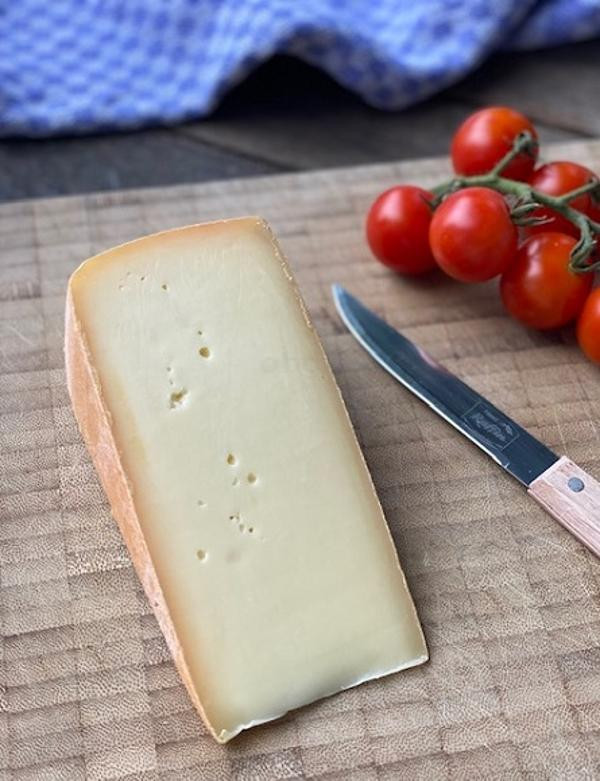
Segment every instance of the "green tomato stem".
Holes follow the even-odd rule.
[[[545,206],[558,213],[577,227],[580,233],[580,238],[572,249],[569,264],[572,271],[578,273],[588,273],[600,269],[600,260],[589,262],[590,257],[596,245],[595,235],[600,233],[600,224],[570,206],[570,202],[582,194],[589,193],[600,194],[600,182],[593,180],[561,196],[552,196],[532,188],[528,183],[505,178],[500,175],[514,158],[520,154],[533,154],[537,147],[537,142],[527,131],[516,136],[512,148],[488,173],[470,176],[458,176],[432,189],[434,196],[432,207],[436,208],[447,195],[468,187],[485,187],[514,198],[517,202],[511,211],[511,215],[517,223],[521,221],[527,225],[527,216],[539,206]]]
[[[516,157],[521,154],[527,155],[535,159],[537,155],[538,147],[537,139],[532,136],[528,131],[523,131],[517,135],[513,142],[513,146],[500,160],[491,170],[490,174],[500,176],[514,159]]]
[[[585,184],[571,191],[559,196],[559,200],[569,203],[581,195],[591,193],[600,195],[600,183],[598,180],[592,179]]]

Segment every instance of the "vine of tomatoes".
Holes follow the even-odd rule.
[[[507,312],[527,326],[542,330],[558,328],[577,319],[576,335],[583,353],[600,365],[600,287],[593,289],[594,271],[600,268],[600,252],[595,245],[600,237],[600,179],[586,167],[570,161],[553,161],[536,168],[538,153],[537,131],[527,118],[511,108],[489,107],[470,115],[452,137],[451,152],[455,178],[430,190],[412,185],[399,185],[383,192],[370,207],[366,224],[367,241],[376,259],[397,272],[410,275],[424,274],[437,266],[453,278],[470,284],[500,277],[500,296]]]

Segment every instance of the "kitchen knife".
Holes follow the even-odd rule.
[[[332,290],[334,300],[341,318],[354,337],[381,366],[452,425],[482,449],[509,473],[527,487],[528,493],[560,523],[594,553],[600,557],[600,483],[566,457],[557,455],[474,390],[439,364],[426,353],[372,312],[339,285],[333,285]]]

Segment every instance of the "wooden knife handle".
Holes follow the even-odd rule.
[[[527,492],[560,523],[595,554],[600,557],[600,483],[564,456],[532,482]]]

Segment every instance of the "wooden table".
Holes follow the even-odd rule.
[[[472,108],[490,103],[506,103],[522,110],[537,122],[543,142],[600,136],[600,91],[597,68],[600,52],[600,40],[538,52],[496,56],[470,78],[434,98],[408,110],[389,114],[371,109],[317,71],[290,58],[279,57],[264,66],[227,97],[216,114],[206,120],[166,129],[152,129],[125,134],[33,141],[15,140],[0,142],[0,201],[55,195],[223,179],[269,173],[413,158],[446,153],[451,131]]]
[[[565,453],[595,478],[600,477],[600,376],[576,347],[572,328],[549,334],[529,331],[504,314],[495,283],[463,286],[438,273],[418,281],[401,278],[373,261],[363,239],[363,214],[378,191],[402,179],[430,185],[449,174],[447,159],[438,158],[237,180],[23,201],[0,205],[0,725],[0,781],[108,781],[273,781],[286,778],[338,781],[580,780],[600,778],[600,563],[529,498],[521,486],[386,373],[357,345],[338,319],[329,286],[338,281],[557,452]],[[107,504],[73,418],[65,384],[62,332],[66,278],[83,259],[109,246],[159,229],[255,211],[267,217],[287,254],[339,384],[381,500],[429,645],[432,660],[426,665],[350,689],[219,745],[206,733],[177,674]],[[555,144],[548,153],[600,169],[600,141]]]

